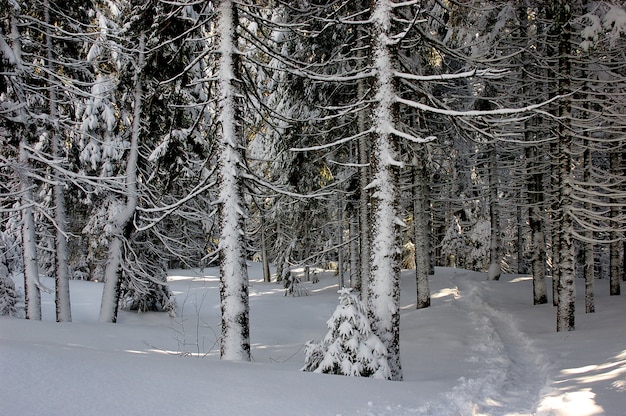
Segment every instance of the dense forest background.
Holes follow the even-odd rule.
[[[575,329],[574,286],[578,277],[586,290],[586,312],[594,312],[594,278],[610,279],[611,294],[618,295],[625,275],[626,85],[626,10],[621,2],[569,0],[250,1],[103,1],[0,0],[0,306],[3,314],[18,314],[23,298],[25,318],[41,319],[40,290],[55,290],[58,321],[71,321],[69,279],[104,281],[100,320],[115,323],[118,308],[176,311],[166,281],[167,268],[221,265],[222,358],[249,360],[247,260],[263,261],[266,280],[289,282],[293,266],[336,267],[342,285],[353,287],[365,304],[372,328],[389,350],[391,378],[401,379],[398,336],[400,268],[416,269],[418,307],[429,307],[428,273],[442,265],[487,272],[496,281],[502,271],[533,274],[533,302],[557,305],[556,330]],[[39,275],[55,277],[55,288],[41,286]],[[16,291],[15,280],[23,275],[23,293]],[[275,264],[278,273],[270,277],[269,263]]]

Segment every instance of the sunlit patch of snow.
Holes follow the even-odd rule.
[[[136,350],[131,350],[129,349],[124,351],[125,352],[133,354],[142,355],[148,355],[148,352],[144,351]]]
[[[537,412],[537,416],[586,416],[601,415],[605,414],[604,409],[595,402],[595,398],[596,394],[589,388],[585,388],[580,390],[553,395],[544,398],[538,408]]]
[[[576,368],[565,369],[561,373],[566,376],[575,375],[571,380],[581,384],[591,384],[603,381],[616,380],[618,384],[626,382],[626,358],[623,353],[615,357],[615,361],[611,360],[604,363],[588,365]]]
[[[461,297],[460,293],[457,287],[452,287],[454,288],[446,288],[442,289],[439,291],[432,294],[431,295],[431,299],[437,299],[444,298],[450,296],[451,296],[455,299],[457,299]]]

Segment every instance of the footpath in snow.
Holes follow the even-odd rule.
[[[514,316],[502,310],[496,310],[488,302],[490,292],[488,286],[499,282],[470,281],[466,278],[453,278],[461,294],[457,301],[458,307],[465,311],[474,323],[476,331],[480,334],[479,343],[473,347],[477,359],[481,364],[483,374],[476,379],[464,382],[457,390],[467,395],[474,402],[478,414],[495,415],[530,415],[534,413],[548,379],[548,364],[545,358],[534,346],[527,336],[519,329]]]
[[[445,336],[445,331],[452,330],[455,336],[438,345],[430,340],[426,328],[426,337],[417,337],[415,341],[430,344],[429,350],[413,352],[417,354],[426,354],[440,362],[440,370],[445,373],[452,367],[460,374],[455,385],[448,390],[436,395],[424,405],[415,407],[395,407],[375,406],[364,413],[371,415],[534,415],[548,381],[549,364],[525,334],[519,329],[515,317],[504,311],[495,309],[489,304],[491,293],[490,286],[501,282],[488,282],[482,274],[453,269],[444,269],[443,273],[437,273],[433,298],[433,311],[442,314],[438,336]],[[418,311],[405,313],[403,320],[420,320],[420,314],[429,312]],[[450,328],[451,321],[459,326]],[[416,368],[409,371],[419,373],[420,369]],[[451,346],[457,350],[445,352]],[[403,351],[403,360],[407,362],[406,355]],[[422,328],[418,328],[417,333],[424,332]],[[437,348],[444,351],[437,354]]]

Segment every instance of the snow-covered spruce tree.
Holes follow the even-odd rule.
[[[352,376],[369,377],[384,379],[391,379],[391,373],[387,359],[388,353],[386,347],[376,335],[372,332],[364,303],[360,301],[350,288],[344,288],[339,291],[339,304],[331,317],[327,322],[328,331],[321,343],[309,342],[305,350],[305,364],[302,370],[314,372]]]
[[[0,316],[10,315],[13,316],[18,316],[18,311],[16,305],[18,296],[16,291],[15,284],[9,275],[6,266],[0,262]]]
[[[17,302],[19,297],[15,287],[15,283],[11,277],[22,270],[20,246],[10,234],[0,229],[0,316],[7,315],[18,316]]]

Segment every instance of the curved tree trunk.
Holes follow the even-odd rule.
[[[123,250],[124,242],[129,236],[128,225],[133,221],[138,201],[137,172],[138,166],[140,125],[144,90],[141,78],[141,72],[145,64],[145,34],[141,33],[139,41],[139,52],[134,94],[134,104],[133,121],[129,151],[126,167],[126,203],[123,209],[113,218],[113,227],[114,231],[109,244],[109,251],[107,265],[105,271],[105,280],[99,318],[99,322],[116,322],[117,318],[120,290],[122,266],[124,257]]]

